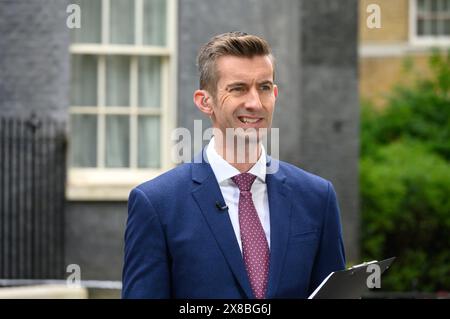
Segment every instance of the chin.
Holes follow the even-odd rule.
[[[258,143],[265,137],[267,136],[268,130],[267,128],[263,127],[259,128],[240,128],[234,132],[237,139],[246,139],[246,143],[254,143],[252,142]]]

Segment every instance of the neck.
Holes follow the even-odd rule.
[[[228,144],[224,140],[223,143],[219,139],[215,140],[215,149],[218,154],[223,158],[231,165],[237,169],[241,173],[248,172],[260,158],[262,150],[259,142],[255,143],[251,143],[247,141],[242,143],[241,145],[234,140],[234,143]]]

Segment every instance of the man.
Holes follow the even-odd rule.
[[[274,82],[274,60],[267,42],[259,37],[239,32],[217,35],[201,48],[198,58],[200,74],[200,89],[194,92],[194,102],[201,112],[210,117],[215,131],[214,137],[194,163],[186,163],[132,190],[129,200],[129,214],[125,238],[125,260],[123,272],[123,298],[306,298],[330,272],[345,268],[345,260],[339,213],[336,196],[331,183],[291,165],[267,156],[261,142],[266,129],[270,128],[278,89]],[[244,141],[244,148],[238,149],[238,141]],[[235,159],[244,154],[244,161]]]

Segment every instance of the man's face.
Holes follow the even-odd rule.
[[[225,56],[219,58],[216,62],[216,69],[218,73],[217,93],[214,99],[213,112],[212,118],[214,127],[220,129],[224,134],[227,128],[241,128],[245,130],[249,128],[253,128],[257,130],[263,128],[269,129],[271,126],[276,97],[278,93],[277,88],[273,82],[273,66],[269,56],[256,56],[252,58],[229,56]]]

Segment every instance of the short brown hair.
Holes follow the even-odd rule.
[[[197,57],[198,68],[200,73],[200,89],[205,89],[215,96],[218,79],[216,69],[216,62],[219,57],[231,55],[231,56],[251,58],[255,56],[267,56],[271,59],[273,68],[275,68],[274,61],[270,47],[266,40],[254,35],[250,35],[244,32],[237,31],[235,32],[229,32],[212,37],[209,42],[202,46]]]

